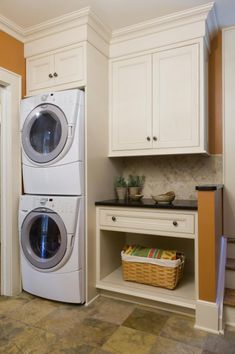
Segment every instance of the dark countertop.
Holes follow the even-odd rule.
[[[97,206],[103,206],[124,207],[147,208],[158,209],[158,208],[165,209],[170,209],[191,210],[196,210],[198,209],[197,204],[197,200],[175,200],[170,204],[159,204],[155,202],[155,201],[151,199],[144,198],[140,201],[122,200],[116,200],[118,199],[99,201],[95,202],[96,207]]]
[[[209,184],[207,185],[202,185],[196,186],[196,190],[199,191],[213,191],[221,189],[224,187],[223,184]]]

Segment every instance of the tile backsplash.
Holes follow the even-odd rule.
[[[150,197],[153,195],[164,193],[171,190],[175,192],[177,199],[197,199],[197,193],[194,186],[202,184],[223,183],[223,159],[222,155],[213,155],[209,156],[197,155],[180,155],[174,156],[170,156],[159,156],[137,157],[130,157],[124,158],[124,168],[123,175],[127,178],[129,174],[138,175],[145,175],[146,179],[143,192],[145,197]]]

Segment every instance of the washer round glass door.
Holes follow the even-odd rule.
[[[22,225],[21,232],[21,244],[23,252],[28,261],[34,266],[40,269],[49,269],[54,267],[60,263],[65,254],[67,246],[67,234],[65,226],[59,215],[48,209],[41,211],[36,209],[27,215]]]
[[[57,157],[62,151],[66,143],[68,135],[68,125],[67,120],[62,110],[58,107],[52,104],[43,104],[36,107],[27,117],[24,123],[22,133],[22,144],[25,152],[30,159],[37,163],[46,163],[51,161]]]

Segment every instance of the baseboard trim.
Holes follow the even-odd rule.
[[[224,309],[224,322],[226,326],[229,326],[234,328],[235,326],[235,307],[226,306],[225,304]]]
[[[197,299],[196,308],[196,319],[195,328],[200,329],[202,329],[208,332],[213,333],[219,334],[223,333],[223,329],[220,328],[219,323],[219,318],[220,308],[218,304],[216,303],[206,301],[198,300]]]
[[[208,329],[208,328],[196,325],[195,324],[194,328],[200,330],[205,331],[209,333],[216,334],[220,334],[224,335],[224,330],[219,330],[219,331],[211,329]]]
[[[193,309],[188,308],[180,306],[168,304],[166,303],[155,301],[141,298],[130,295],[122,294],[110,291],[105,290],[101,289],[103,290],[100,290],[100,295],[105,297],[127,302],[134,304],[138,306],[143,306],[158,310],[164,311],[181,315],[189,316],[194,318],[195,316],[195,310]]]
[[[89,306],[90,305],[97,299],[99,299],[97,298],[101,295],[99,294],[98,294],[88,302],[85,303],[85,306]]]

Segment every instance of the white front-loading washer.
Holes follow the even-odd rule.
[[[20,197],[19,216],[20,252],[22,280],[23,289],[32,294],[45,298],[64,302],[77,303],[85,303],[84,287],[85,276],[84,253],[84,198],[71,196],[42,196],[24,195]]]
[[[21,103],[21,115],[20,123],[22,150],[23,177],[24,189],[24,193],[29,194],[70,195],[80,195],[84,194],[84,92],[78,89],[43,94],[23,99]]]

